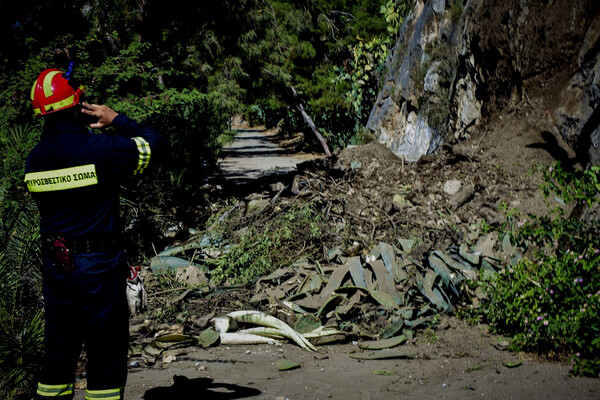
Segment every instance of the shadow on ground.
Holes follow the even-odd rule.
[[[146,391],[143,398],[146,400],[164,400],[187,399],[203,399],[218,400],[241,399],[260,395],[261,391],[257,389],[231,384],[214,382],[212,378],[200,378],[190,379],[184,376],[173,376],[174,384],[169,387],[160,387],[151,389]]]

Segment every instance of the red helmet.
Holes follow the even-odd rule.
[[[33,110],[35,115],[44,115],[56,111],[80,104],[80,97],[84,90],[83,85],[76,89],[70,86],[69,81],[59,69],[47,69],[40,74],[34,84],[31,90],[31,99]]]

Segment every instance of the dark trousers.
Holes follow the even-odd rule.
[[[92,393],[100,393],[99,398],[109,393],[121,391],[125,386],[127,375],[128,330],[129,314],[126,296],[126,278],[128,269],[124,253],[113,255],[103,253],[75,254],[75,271],[68,273],[58,273],[48,261],[44,270],[45,334],[45,353],[38,388],[38,395],[43,399],[49,398],[63,400],[72,398],[75,369],[83,346],[87,355],[86,369],[87,387],[89,398],[95,398]]]

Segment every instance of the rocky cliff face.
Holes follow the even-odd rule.
[[[444,143],[462,140],[480,131],[492,116],[516,108],[532,99],[538,99],[545,109],[547,131],[560,136],[576,151],[583,164],[600,164],[600,111],[597,106],[600,100],[600,1],[591,0],[417,0],[401,29],[397,43],[390,56],[385,82],[370,116],[367,127],[395,154],[409,161],[437,152]]]

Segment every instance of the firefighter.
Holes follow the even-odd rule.
[[[40,211],[40,232],[43,243],[43,292],[45,311],[45,353],[37,389],[38,399],[73,399],[75,370],[83,345],[86,355],[87,399],[122,400],[127,374],[127,362],[129,311],[126,296],[126,281],[129,271],[125,253],[120,245],[119,185],[133,175],[141,175],[167,153],[168,145],[164,137],[151,126],[137,122],[103,105],[84,103],[81,98],[84,88],[73,83],[71,64],[65,73],[55,68],[42,71],[32,87],[31,98],[34,114],[45,119],[40,141],[28,155],[25,170],[25,182]],[[112,125],[115,134],[98,134],[96,130]]]

